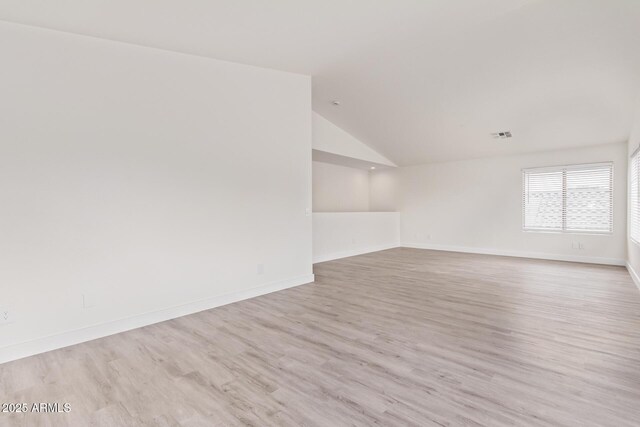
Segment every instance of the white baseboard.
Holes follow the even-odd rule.
[[[254,288],[192,302],[151,312],[81,328],[12,345],[0,349],[0,364],[30,356],[77,344],[161,322],[236,302],[309,283],[314,282],[314,274],[309,274],[285,280],[267,283]]]
[[[342,251],[313,257],[313,262],[314,264],[359,255],[400,247],[400,243],[395,243],[393,244],[371,246],[363,248],[345,251]]]
[[[501,250],[497,249],[465,247],[444,245],[417,243],[402,243],[402,247],[422,249],[468,253],[492,255],[527,258],[585,263],[621,266],[626,266],[626,261],[622,259],[607,258],[601,257],[595,257],[553,254],[519,251]]]
[[[639,290],[640,290],[640,277],[630,264],[631,263],[627,262],[626,267],[634,283]]]

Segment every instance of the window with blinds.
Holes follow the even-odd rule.
[[[611,233],[613,228],[613,163],[594,164],[528,169],[523,170],[523,230],[528,231],[539,231],[585,233]]]
[[[639,171],[640,165],[640,154],[637,150],[631,158],[631,174],[629,190],[630,218],[629,223],[631,240],[637,243],[640,243],[640,197],[639,193],[640,189],[639,181],[640,177]]]

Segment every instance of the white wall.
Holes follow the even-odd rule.
[[[627,146],[623,142],[586,148],[495,158],[490,158],[406,167],[372,173],[371,187],[372,207],[395,205],[401,213],[401,240],[403,245],[409,246],[572,260],[622,264],[626,258],[626,200]],[[596,235],[533,233],[522,231],[521,195],[522,191],[521,168],[585,163],[614,161],[614,235]],[[396,201],[390,200],[392,185],[396,186]],[[584,249],[572,249],[573,242],[582,242]]]
[[[640,246],[632,241],[631,241],[629,234],[627,237],[628,257],[628,267],[632,276],[638,287],[640,287]],[[640,145],[640,103],[639,101],[636,110],[635,119],[628,143],[628,154],[627,158],[630,162],[630,157],[633,153]]]
[[[309,77],[17,25],[0,23],[0,197],[0,307],[8,307],[13,323],[0,326],[0,362],[10,359],[110,333],[312,280],[312,218],[304,213],[311,208],[311,86]],[[91,307],[83,309],[83,294]]]
[[[383,165],[391,166],[395,166],[394,163],[348,133],[317,113],[313,112],[313,149],[329,153]]]
[[[369,179],[369,203],[371,211],[396,211],[399,206],[399,173],[397,169],[384,169],[370,172]]]
[[[369,210],[369,171],[321,162],[313,162],[313,212],[365,212]]]
[[[351,213],[313,213],[313,256],[314,262],[320,262],[397,247],[400,243],[399,234],[399,214],[395,212],[355,212]]]
[[[386,249],[399,246],[400,239],[399,214],[395,212],[370,212],[369,200],[370,194],[370,171],[321,162],[313,162],[313,259],[315,263]]]

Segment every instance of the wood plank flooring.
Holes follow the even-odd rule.
[[[432,425],[471,426],[640,426],[640,294],[624,268],[399,248],[315,265],[316,283],[287,290],[18,361],[0,365],[0,402],[69,402],[73,410],[67,414],[0,414],[1,426],[178,426],[247,425],[261,426]]]

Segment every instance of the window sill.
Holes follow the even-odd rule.
[[[522,230],[522,232],[527,233],[544,234],[567,235],[581,235],[602,236],[612,236],[614,232],[605,232],[571,231],[558,231],[536,230]]]

